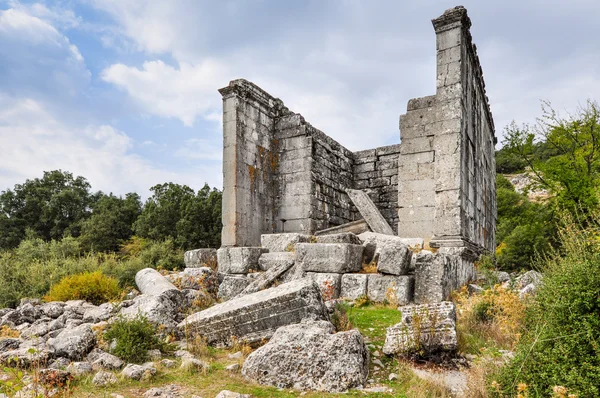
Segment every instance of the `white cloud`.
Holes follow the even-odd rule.
[[[0,96],[0,145],[2,152],[0,159],[0,173],[3,187],[10,187],[29,178],[41,177],[43,171],[62,169],[87,178],[93,189],[120,194],[135,191],[147,198],[150,186],[169,181],[189,185],[196,189],[201,188],[205,181],[196,181],[198,174],[212,177],[207,182],[213,186],[220,186],[221,181],[220,174],[213,166],[203,166],[180,173],[166,170],[131,152],[133,141],[129,136],[109,125],[92,125],[81,127],[70,126],[58,120],[41,104],[31,99],[17,99]]]
[[[50,7],[42,3],[35,2],[37,3],[24,4],[19,1],[11,0],[8,3],[11,9],[33,16],[45,21],[54,26],[67,29],[70,28],[74,28],[80,25],[82,21],[80,17],[76,16],[73,10],[59,6],[61,4],[55,4]]]
[[[103,80],[112,83],[126,91],[146,112],[165,117],[174,117],[179,119],[187,126],[192,126],[197,116],[202,116],[214,121],[216,109],[221,105],[220,97],[215,87],[216,82],[223,81],[227,75],[227,67],[218,61],[208,60],[196,65],[181,62],[178,69],[159,61],[144,62],[142,69],[119,64],[115,64],[105,69],[102,73]]]

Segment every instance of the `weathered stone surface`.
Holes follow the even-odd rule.
[[[50,302],[44,304],[40,306],[40,310],[41,310],[43,314],[51,318],[55,319],[62,315],[64,311],[64,308],[65,304],[61,302]]]
[[[266,271],[270,269],[275,267],[289,265],[288,269],[294,264],[295,260],[295,252],[270,252],[268,253],[264,253],[260,256],[259,261],[259,266],[261,270]]]
[[[104,371],[99,371],[94,377],[92,381],[93,384],[97,386],[106,386],[110,385],[115,384],[119,381],[118,380],[114,374],[110,372]]]
[[[91,363],[90,363],[86,361],[82,362],[73,362],[68,365],[66,369],[73,375],[76,376],[81,376],[87,374],[89,374],[93,372],[93,368]]]
[[[328,319],[328,315],[322,300],[318,286],[311,281],[304,279],[283,284],[279,286],[247,295],[219,304],[187,317],[179,326],[182,331],[187,330],[188,334],[203,336],[210,345],[227,346],[232,343],[231,338],[235,336],[242,341],[255,344],[264,338],[270,338],[278,327],[299,322],[303,319]]]
[[[317,231],[313,234],[316,236],[349,232],[353,233],[357,235],[370,230],[367,222],[363,219],[356,221],[354,221],[337,226]]]
[[[218,293],[218,298],[225,301],[237,296],[247,287],[254,281],[254,278],[259,274],[255,273],[254,274],[244,275],[239,274],[235,275],[225,275],[222,282],[220,283]]]
[[[536,287],[540,285],[542,280],[542,274],[534,270],[530,270],[515,279],[515,287],[517,290],[521,290],[532,283]]]
[[[348,195],[373,232],[390,235],[394,235],[393,229],[389,225],[385,219],[381,214],[373,202],[366,193],[360,190],[348,189],[346,191]]]
[[[367,295],[370,300],[374,302],[382,302],[387,301],[393,304],[404,305],[413,301],[415,281],[414,276],[397,276],[374,274],[369,274],[368,278]]]
[[[369,232],[365,232],[359,236],[364,248],[363,262],[368,263],[377,262],[377,271],[382,273],[394,275],[403,275],[407,274],[410,268],[410,264],[412,259],[412,252],[407,244],[405,239],[399,237]]]
[[[369,352],[360,333],[355,330],[336,333],[332,324],[326,321],[311,321],[279,328],[268,343],[249,355],[242,368],[242,373],[245,378],[263,384],[283,388],[293,388],[299,390],[309,390],[333,392],[340,392],[365,385],[369,370]]]
[[[48,344],[56,356],[61,356],[75,360],[82,359],[94,346],[96,342],[95,336],[90,324],[83,324],[71,329],[64,329],[56,338],[48,339]]]
[[[272,268],[270,268],[266,271],[258,275],[250,284],[245,287],[239,295],[240,296],[256,292],[264,289],[270,286],[273,282],[279,278],[287,271],[293,266],[294,262],[285,262]]]
[[[0,339],[0,353],[19,348],[20,344],[21,344],[22,340],[18,338],[3,338],[5,339]]]
[[[116,311],[118,307],[112,303],[104,303],[97,307],[92,307],[87,309],[83,315],[82,321],[85,323],[96,323],[108,320]]]
[[[360,245],[347,244],[301,243],[296,246],[296,264],[300,266],[303,271],[322,272],[326,273],[330,272],[337,273],[341,273],[358,272],[362,266],[362,259],[363,247]]]
[[[450,302],[442,302],[434,304],[411,305],[398,308],[402,315],[402,321],[387,329],[386,340],[382,350],[386,355],[402,354],[409,354],[418,351],[429,353],[440,351],[452,351],[457,349],[458,345],[456,331],[456,313],[454,304]]]
[[[421,304],[441,302],[449,299],[451,291],[457,288],[462,284],[459,276],[462,263],[462,259],[458,256],[444,253],[439,251],[435,253],[424,250],[417,254],[415,269],[415,303]],[[466,279],[464,283],[469,282]],[[471,269],[473,264],[470,264]]]
[[[124,378],[136,380],[141,380],[142,378],[147,379],[155,375],[157,370],[150,364],[139,365],[135,364],[128,364],[122,371],[121,373]]]
[[[197,249],[184,252],[184,263],[187,268],[195,268],[204,267],[208,263],[216,263],[217,259],[217,250],[212,248],[203,248],[201,249]]]
[[[41,369],[38,374],[39,382],[43,385],[55,385],[63,386],[67,385],[72,380],[72,376],[69,371],[58,369]]]
[[[223,390],[219,392],[215,398],[251,398],[251,394],[243,394],[227,390]]]
[[[307,272],[307,277],[316,283],[319,287],[321,291],[322,296],[325,301],[336,299],[340,296],[340,291],[342,274],[334,273],[329,273]]]
[[[344,243],[361,245],[362,241],[358,237],[358,236],[353,233],[349,232],[340,233],[315,236],[316,243]]]
[[[90,352],[87,357],[87,361],[91,363],[94,368],[109,370],[117,370],[122,368],[126,364],[121,359],[116,356],[106,352],[98,348],[96,348]]]
[[[136,284],[141,293],[152,296],[159,296],[165,294],[173,294],[173,292],[178,290],[175,286],[157,271],[151,268],[146,268],[137,272],[135,279]]]
[[[367,296],[368,274],[344,274],[341,278],[341,284],[340,297],[347,299],[354,300],[360,297]]]
[[[143,294],[133,299],[131,305],[120,310],[120,314],[129,319],[135,318],[139,314],[144,315],[148,320],[157,325],[163,325],[169,328],[176,326],[179,314],[181,310],[181,305],[185,297],[183,293],[177,290],[164,293],[158,296]],[[173,294],[175,291],[177,294]]]
[[[217,252],[218,262],[218,272],[225,274],[245,274],[251,271],[255,271],[259,270],[258,260],[262,253],[266,252],[268,250],[258,247],[226,247],[220,248]]]
[[[296,243],[310,243],[312,238],[310,235],[295,233],[280,233],[276,234],[261,234],[261,246],[266,249],[271,253],[278,252],[294,252]]]

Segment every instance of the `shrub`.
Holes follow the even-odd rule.
[[[595,224],[582,227],[567,219],[559,233],[561,252],[555,252],[548,256],[541,265],[544,277],[532,304],[528,307],[525,322],[526,329],[516,351],[515,358],[498,375],[494,381],[499,391],[498,396],[514,395],[518,383],[526,383],[531,396],[551,396],[554,386],[562,386],[572,393],[582,397],[596,397],[600,396],[600,304],[600,228],[598,224],[600,217],[595,215]]]
[[[65,277],[59,282],[51,287],[50,292],[43,298],[48,301],[85,300],[94,304],[98,305],[117,298],[121,292],[117,280],[111,277],[104,275],[99,271],[94,272],[89,272]]]
[[[115,341],[115,345],[111,352],[128,363],[142,363],[148,360],[148,350],[157,349],[164,351],[169,349],[168,345],[159,339],[157,329],[145,316],[138,314],[135,318],[131,319],[120,317],[111,325],[105,333],[104,339],[109,342]]]

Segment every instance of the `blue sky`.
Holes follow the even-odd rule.
[[[0,191],[42,174],[44,170],[63,169],[88,178],[94,190],[123,194],[134,190],[147,198],[150,186],[171,180],[198,189],[205,183],[221,187],[221,98],[217,90],[234,78],[246,77],[285,102],[288,107],[349,148],[357,150],[399,142],[398,119],[410,98],[435,94],[435,37],[430,20],[457,3],[449,1],[324,1],[234,0],[210,1],[188,0],[154,1],[95,0],[40,2],[0,0]],[[464,1],[473,22],[472,33],[479,52],[498,136],[510,121],[533,122],[540,113],[540,100],[549,100],[558,111],[569,112],[600,91],[600,53],[597,42],[597,22],[600,18],[600,4],[596,1],[505,1]]]

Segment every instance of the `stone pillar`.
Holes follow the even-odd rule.
[[[233,81],[226,87],[219,90],[223,97],[223,180],[224,184],[223,195],[223,215],[222,246],[260,246],[260,234],[274,232],[273,213],[274,200],[273,189],[273,156],[274,122],[282,105],[281,101],[274,98],[257,86],[243,79]]]

